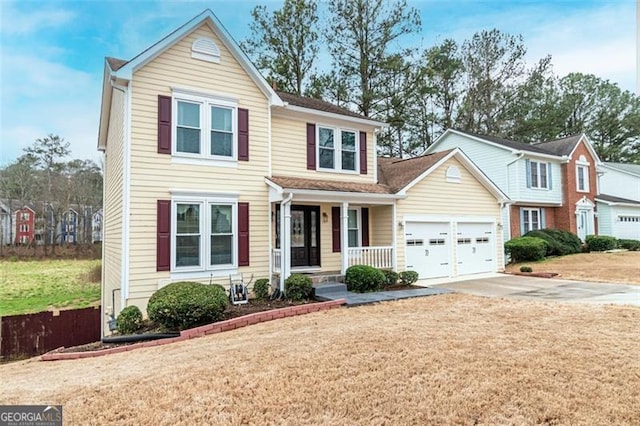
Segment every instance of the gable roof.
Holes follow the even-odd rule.
[[[353,117],[364,119],[369,119],[369,118],[349,110],[319,99],[304,97],[280,91],[275,91],[281,99],[288,104],[305,108]]]
[[[640,201],[639,201],[612,196],[604,194],[600,194],[595,197],[597,201],[601,201],[611,205],[612,204],[630,204],[640,206]]]
[[[559,139],[535,144],[535,146],[546,150],[557,155],[561,155],[568,156],[572,153],[576,145],[580,140],[584,134],[579,134]]]
[[[378,176],[379,182],[390,187],[396,192],[400,191],[433,166],[439,161],[451,153],[454,150],[449,150],[407,159],[389,158],[382,157],[378,158]]]
[[[627,163],[605,162],[604,161],[603,166],[620,171],[621,171],[638,176],[640,176],[640,165],[636,164]]]
[[[274,176],[265,178],[284,189],[310,190],[325,191],[350,192],[356,193],[379,194],[394,194],[393,190],[384,184],[360,183],[345,181],[340,181],[313,179],[282,176]]]

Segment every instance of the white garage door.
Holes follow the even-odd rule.
[[[613,219],[614,221],[613,225],[614,235],[615,236],[620,239],[640,239],[640,209],[626,208],[618,208],[613,211],[614,215]]]
[[[407,222],[405,227],[406,263],[407,270],[412,270],[418,272],[420,279],[430,278],[445,277],[450,276],[451,272],[451,264],[450,260],[451,252],[450,223],[446,222],[431,222],[427,223],[411,222]]]
[[[457,262],[457,275],[464,275],[488,272],[492,272],[495,270],[494,261],[495,255],[493,225],[492,223],[469,223],[457,222],[456,248]]]

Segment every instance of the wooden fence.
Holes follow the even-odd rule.
[[[99,341],[101,337],[101,323],[100,306],[87,308],[54,312],[43,312],[30,314],[0,317],[0,357],[10,357],[35,356],[63,346],[68,347]]]

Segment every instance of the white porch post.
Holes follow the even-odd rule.
[[[348,209],[349,203],[344,201],[341,205],[341,217],[342,221],[341,230],[341,243],[342,261],[341,274],[344,275],[348,266]]]
[[[398,254],[397,239],[398,227],[397,220],[396,203],[394,202],[392,206],[392,248],[393,246],[392,253],[392,259],[393,271],[397,271],[397,262]]]
[[[281,260],[280,283],[280,291],[284,292],[285,287],[284,283],[286,278],[290,275],[291,267],[291,238],[290,234],[291,230],[291,198],[284,200],[280,205],[281,227],[280,231],[281,235]]]

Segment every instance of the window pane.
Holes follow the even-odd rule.
[[[186,126],[200,128],[200,113],[199,104],[190,103],[184,102],[178,102],[178,126]]]
[[[225,131],[230,132],[232,131],[232,110],[227,108],[211,107],[211,117],[212,129]]]
[[[358,231],[357,229],[355,230],[349,230],[348,233],[348,246],[351,247],[357,247],[359,246],[358,237]]]
[[[523,216],[524,228],[525,233],[531,230],[529,220],[529,212],[528,210],[524,210],[523,212]]]
[[[358,228],[357,211],[358,210],[348,210],[348,228],[351,229]]]
[[[200,154],[200,129],[194,129],[177,127],[177,145],[176,149],[178,152],[193,153]]]
[[[331,148],[334,147],[334,134],[333,129],[321,128],[319,128],[319,146],[322,147],[327,147]]]
[[[531,183],[532,187],[539,187],[538,180],[538,163],[533,161],[530,163],[531,173]]]
[[[355,151],[355,139],[355,134],[354,132],[350,132],[342,131],[342,149],[344,150]]]
[[[319,167],[322,168],[333,169],[334,167],[334,151],[331,149],[326,149],[320,148],[319,152],[320,156]]]
[[[180,267],[183,266],[200,266],[200,236],[176,236],[176,266]]]
[[[211,235],[211,265],[232,264],[233,237],[232,235]]]
[[[232,233],[232,206],[228,205],[211,205],[211,234]]]
[[[345,170],[355,170],[355,160],[356,156],[355,152],[343,151],[342,154],[342,169]]]
[[[532,210],[531,213],[531,229],[534,230],[540,229],[539,222],[539,211],[537,210]]]
[[[177,204],[177,234],[195,234],[199,233],[199,204]]]
[[[233,135],[232,133],[228,133],[216,131],[211,131],[211,155],[229,156],[230,158],[232,155],[232,145]]]
[[[540,163],[540,187],[543,188],[547,188],[547,164],[545,163]]]

